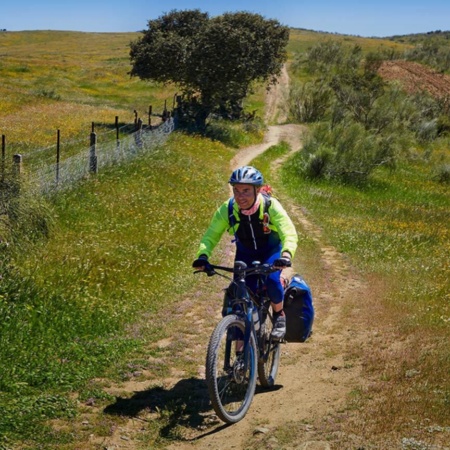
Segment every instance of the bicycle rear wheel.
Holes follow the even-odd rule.
[[[268,388],[272,387],[275,383],[276,378],[279,366],[281,350],[280,344],[278,341],[274,341],[271,337],[272,325],[272,321],[268,315],[265,320],[261,325],[259,337],[259,345],[260,351],[258,363],[258,375],[261,386]]]
[[[216,327],[212,334],[209,342],[206,360],[206,381],[212,405],[219,418],[227,423],[236,423],[244,417],[250,406],[255,392],[257,375],[257,350],[255,338],[251,335],[249,343],[249,356],[246,368],[243,356],[236,356],[236,342],[241,342],[244,331],[244,321],[233,314],[224,317]]]

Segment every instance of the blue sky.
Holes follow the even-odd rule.
[[[260,14],[266,18],[275,19],[288,26],[323,31],[364,36],[377,36],[381,37],[399,34],[408,34],[439,30],[450,30],[450,0],[307,0],[228,0],[224,1],[212,0],[159,0],[148,0],[132,2],[113,0],[4,0],[0,9],[0,29],[11,31],[34,30],[63,30],[105,32],[126,32],[146,29],[148,20],[156,18],[171,10],[198,9],[213,16],[219,15],[225,12],[246,11]]]

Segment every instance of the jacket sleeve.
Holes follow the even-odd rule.
[[[228,199],[217,209],[212,218],[209,225],[200,242],[199,248],[197,252],[196,257],[198,257],[203,254],[209,258],[211,255],[214,249],[220,240],[224,232],[229,228],[228,211]]]
[[[269,211],[271,221],[276,227],[282,243],[282,251],[288,251],[294,258],[298,243],[298,236],[294,224],[283,207],[277,199],[272,197],[271,204]]]

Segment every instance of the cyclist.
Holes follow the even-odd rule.
[[[286,331],[286,320],[283,308],[283,299],[284,291],[281,281],[281,269],[291,266],[291,259],[295,254],[298,239],[296,230],[289,216],[280,203],[276,198],[263,195],[262,189],[265,182],[260,171],[251,166],[244,166],[233,171],[229,180],[233,190],[233,197],[222,204],[215,212],[207,229],[200,242],[199,248],[192,266],[200,270],[205,270],[209,258],[225,231],[235,236],[236,252],[234,261],[243,261],[250,267],[254,261],[271,264],[280,269],[268,276],[266,286],[274,315],[273,338],[282,340]],[[249,276],[246,281],[248,286],[255,292],[256,288],[256,277]]]

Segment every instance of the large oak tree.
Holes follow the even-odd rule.
[[[143,79],[166,83],[175,83],[189,101],[190,111],[195,112],[198,125],[202,126],[210,113],[219,112],[224,115],[239,115],[242,100],[249,94],[252,86],[255,81],[273,84],[287,58],[286,48],[289,38],[289,29],[275,20],[268,20],[257,14],[245,12],[228,13],[212,18],[198,10],[173,11],[148,22],[148,29],[143,31],[143,36],[130,44],[130,54],[132,65],[131,75]]]

